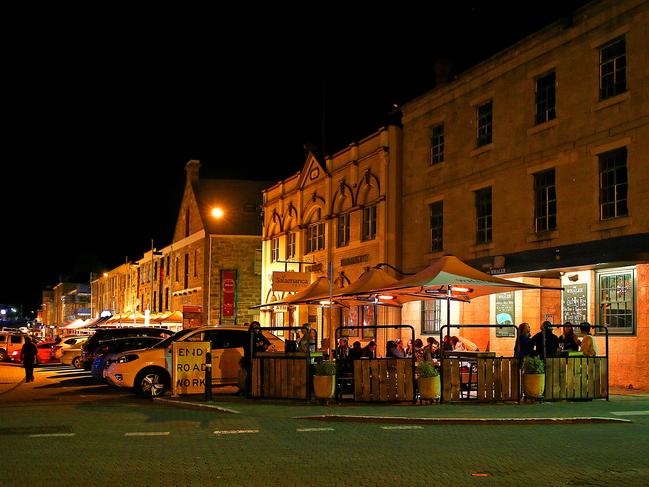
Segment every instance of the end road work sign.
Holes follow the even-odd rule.
[[[172,377],[172,392],[174,395],[185,394],[197,394],[205,392],[206,355],[210,350],[210,342],[172,342],[172,362],[173,366]]]

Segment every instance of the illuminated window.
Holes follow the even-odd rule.
[[[422,334],[432,334],[441,330],[441,300],[425,300],[421,302],[421,326]]]
[[[296,235],[298,235],[294,232],[289,232],[287,235],[287,239],[286,258],[287,260],[295,257],[296,243]]]
[[[307,228],[306,253],[307,253],[325,249],[325,227],[324,223],[312,223]]]
[[[596,294],[597,298],[598,324],[607,326],[610,333],[631,334],[635,333],[635,268],[619,269],[597,272],[597,287]]]

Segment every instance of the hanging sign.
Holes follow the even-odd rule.
[[[310,272],[279,272],[275,271],[272,275],[272,290],[278,292],[297,292],[302,290],[310,284]]]

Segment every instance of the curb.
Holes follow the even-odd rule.
[[[440,425],[454,425],[461,424],[484,425],[538,424],[572,424],[595,423],[631,423],[631,420],[618,418],[598,417],[568,417],[546,418],[451,418],[417,418],[395,417],[359,416],[341,415],[319,415],[315,416],[304,416],[294,417],[291,419],[306,419],[322,421],[380,423],[405,424]]]
[[[235,414],[240,414],[240,412],[236,410],[215,405],[211,404],[192,402],[182,401],[170,399],[158,398],[154,398],[154,401],[165,404],[170,405],[192,409],[203,409],[214,410],[220,412]]]

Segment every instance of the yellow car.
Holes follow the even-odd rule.
[[[171,381],[170,369],[171,365],[172,343],[176,341],[206,341],[211,343],[212,365],[212,385],[237,384],[240,359],[243,355],[245,345],[249,343],[250,336],[247,328],[232,326],[205,326],[197,328],[183,330],[147,349],[123,352],[113,357],[104,370],[104,378],[114,386],[133,388],[136,393],[150,397],[160,396],[170,387]],[[263,333],[271,343],[271,350],[284,351],[284,342],[265,329]]]

